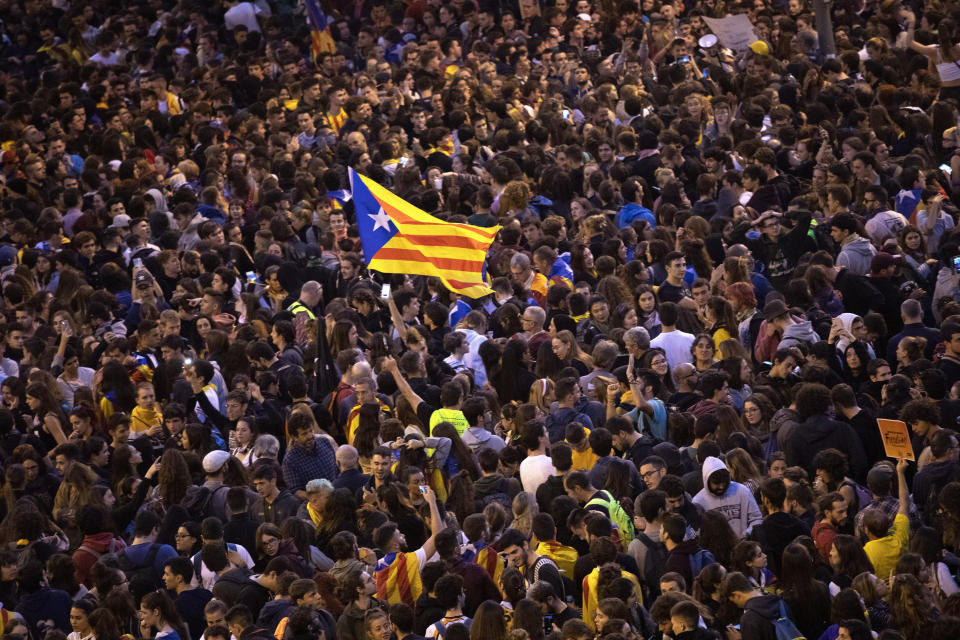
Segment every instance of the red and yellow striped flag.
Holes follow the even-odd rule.
[[[380,185],[350,169],[350,176],[357,221],[365,259],[369,268],[385,273],[397,273],[438,277],[449,290],[466,297],[477,298],[493,293],[485,281],[485,264],[486,254],[500,227],[485,228],[442,221],[408,203]]]
[[[419,563],[415,552],[397,552],[390,564],[385,563],[389,555],[380,560],[375,571],[375,579],[377,587],[377,598],[390,604],[405,603],[413,608],[422,591]]]

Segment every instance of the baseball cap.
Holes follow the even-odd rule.
[[[231,456],[228,452],[220,450],[209,452],[203,459],[202,465],[205,472],[211,474],[218,472]]]
[[[757,40],[749,45],[749,49],[755,53],[759,55],[765,56],[770,54],[769,47],[763,40]]]
[[[130,216],[126,214],[119,214],[114,217],[113,221],[110,226],[110,228],[115,228],[119,229],[124,228],[129,228],[131,220]]]
[[[17,249],[11,245],[4,245],[0,247],[0,267],[8,266],[15,263],[17,255]]]

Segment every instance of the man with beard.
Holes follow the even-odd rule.
[[[426,540],[421,548],[411,552],[406,552],[406,537],[399,529],[397,523],[389,522],[378,527],[374,533],[374,542],[377,548],[384,552],[384,556],[377,562],[374,575],[377,586],[377,598],[390,604],[404,603],[412,607],[423,590],[420,578],[420,570],[436,551],[435,536],[443,530],[444,523],[439,513],[436,494],[430,487],[422,487],[430,509],[431,536]]]
[[[818,500],[817,506],[822,518],[812,527],[811,535],[824,562],[829,562],[830,551],[834,541],[841,527],[845,524],[848,513],[847,505],[843,495],[838,492],[830,492]]]
[[[754,526],[762,521],[762,515],[750,490],[742,484],[731,481],[730,473],[724,462],[710,455],[704,462],[702,472],[704,487],[693,499],[694,504],[701,506],[706,511],[715,510],[720,512],[728,521],[738,538],[742,538],[750,534]]]

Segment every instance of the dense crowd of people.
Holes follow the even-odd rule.
[[[332,46],[305,21],[306,7],[291,0],[120,3],[8,0],[0,5],[0,632],[4,640],[772,640],[941,640],[960,635],[960,279],[960,234],[954,197],[960,194],[960,3],[831,1],[827,28],[806,0],[736,2],[572,0],[437,1],[333,0],[325,4]],[[442,221],[499,229],[483,270],[492,293],[477,300],[454,295],[437,278],[368,271],[347,169],[351,168]],[[706,19],[745,12],[757,38],[741,52],[710,39]],[[902,420],[908,436],[883,440],[877,419]]]

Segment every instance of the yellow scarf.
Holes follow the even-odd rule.
[[[319,526],[322,520],[321,514],[316,511],[312,505],[308,501],[307,506],[307,510],[314,525],[317,527]]]

